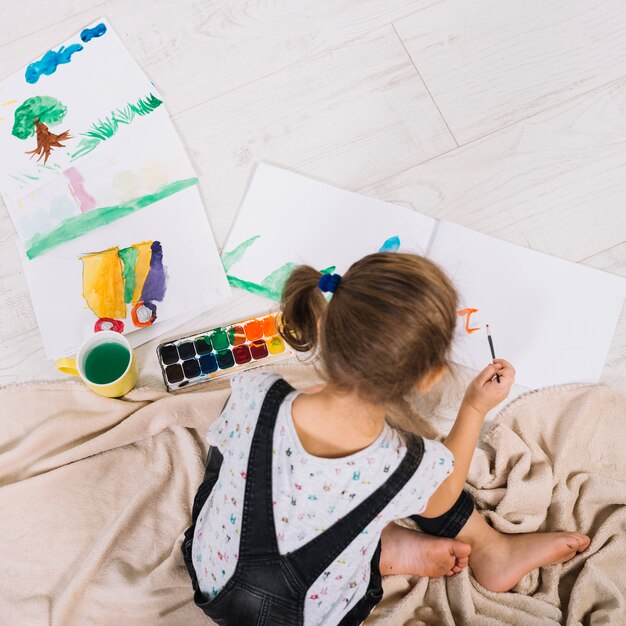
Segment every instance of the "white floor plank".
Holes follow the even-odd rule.
[[[530,0],[523,2],[495,0],[445,0],[394,23],[397,30],[457,140],[461,144],[626,75],[626,4],[621,0],[606,0],[600,3],[586,2]]]
[[[126,34],[130,50],[165,96],[171,111],[178,112],[242,86],[282,68],[324,51],[338,48],[346,42],[431,4],[432,0],[389,0],[383,3],[377,0],[277,0],[270,2],[243,0],[175,0],[109,0],[106,13],[121,35]]]
[[[624,139],[626,135],[626,78],[590,94],[577,98],[393,176],[363,190],[367,194],[398,204],[412,207],[431,216],[449,220],[508,241],[574,261],[579,261],[626,240],[626,212],[623,207],[626,194],[626,154]]]
[[[102,16],[108,18],[134,57],[165,96],[170,113],[180,112],[321,52],[338,48],[345,43],[430,4],[431,0],[392,0],[383,4],[375,0],[300,0],[296,3],[285,0],[270,3],[239,0],[228,2],[221,0],[92,0],[81,3],[66,2],[60,12],[57,4],[38,0],[31,1],[13,4],[3,17],[9,27],[0,29],[0,77],[5,77],[48,49],[75,33],[88,23]]]
[[[48,40],[49,44],[43,45],[53,45],[59,42],[49,40],[48,32],[54,25],[86,10],[98,8],[102,11],[106,3],[105,0],[65,0],[58,2],[53,2],[42,0],[22,0],[18,2],[3,2],[0,26],[0,56],[2,56],[2,47],[30,35],[34,35],[42,40]],[[33,49],[30,56],[34,56],[46,50]],[[0,77],[4,77],[4,73],[0,72]]]

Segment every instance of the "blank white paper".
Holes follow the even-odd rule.
[[[459,316],[452,358],[456,362],[478,370],[483,369],[491,360],[485,326],[489,324],[497,357],[506,358],[516,369],[516,383],[530,388],[569,383],[598,383],[626,293],[626,280],[618,276],[509,243],[449,222],[441,222],[429,257],[441,266],[452,279],[460,295],[460,311],[471,307],[478,310],[471,315],[469,328],[480,328],[469,334],[465,329],[466,316]]]

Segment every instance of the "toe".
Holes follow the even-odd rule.
[[[457,559],[464,558],[469,558],[471,551],[471,547],[469,544],[459,541],[455,540],[451,545],[451,552]]]
[[[589,546],[590,542],[590,538],[587,536],[580,533],[569,533],[568,537],[566,542],[569,547],[577,552],[580,552],[584,550]]]

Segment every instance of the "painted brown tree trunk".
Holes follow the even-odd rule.
[[[51,133],[46,125],[38,120],[35,121],[36,131],[36,135],[37,145],[36,149],[25,153],[28,154],[39,154],[37,161],[40,161],[43,157],[45,165],[53,147],[64,147],[64,144],[60,143],[61,141],[70,139],[69,130],[58,134]]]

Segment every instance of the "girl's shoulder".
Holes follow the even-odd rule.
[[[454,457],[451,451],[441,442],[434,440],[423,438],[424,446],[424,455],[422,462],[426,461],[426,464],[434,464],[442,469],[447,475],[452,472],[452,468],[454,467]]]
[[[273,383],[280,378],[277,374],[270,372],[261,372],[254,370],[249,370],[233,375],[230,380],[231,384],[231,394],[219,417],[211,425],[207,433],[207,440],[210,445],[218,447],[222,453],[229,447],[233,445],[234,440],[248,439],[254,429],[263,400],[267,392]]]
[[[451,451],[442,443],[436,440],[421,437],[423,444],[423,453],[422,458],[415,473],[417,475],[422,475],[426,472],[433,474],[442,475],[446,477],[451,473],[454,466],[454,457]]]
[[[452,453],[442,442],[424,437],[420,437],[423,443],[423,454],[422,461],[431,462],[435,457],[437,460],[437,464],[454,467],[454,458]],[[405,454],[407,449],[407,439],[405,431],[399,430],[390,426],[388,430],[392,433],[390,440],[394,442],[394,446],[402,457]]]

